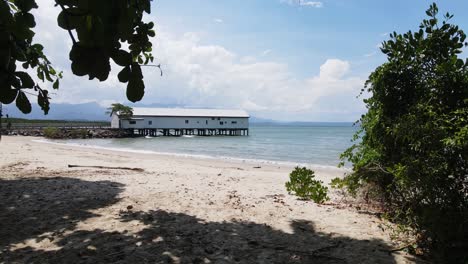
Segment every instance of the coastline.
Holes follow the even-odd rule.
[[[78,263],[84,255],[93,262],[118,261],[119,252],[125,252],[125,262],[141,262],[140,256],[153,260],[169,259],[174,263],[192,263],[197,259],[215,261],[219,257],[227,262],[250,263],[254,262],[283,263],[298,258],[294,263],[309,263],[313,261],[325,263],[412,263],[412,257],[403,252],[388,252],[395,247],[385,221],[374,215],[360,213],[353,208],[332,206],[342,199],[338,192],[330,192],[331,204],[320,205],[300,200],[286,192],[284,186],[292,166],[267,164],[153,154],[137,153],[35,142],[39,137],[2,137],[0,193],[0,207],[7,211],[0,219],[8,228],[0,231],[0,240],[4,241],[1,259],[7,262],[38,262],[64,260]],[[317,168],[315,177],[327,183],[334,177],[340,176],[340,172]],[[144,171],[114,170],[99,168],[68,168],[69,164],[79,165],[140,168]]]
[[[301,167],[306,167],[315,170],[329,170],[338,173],[346,173],[351,171],[351,169],[346,167],[344,168],[339,168],[336,166],[326,165],[320,164],[304,163],[288,161],[268,160],[244,158],[223,156],[216,156],[200,154],[194,154],[170,152],[165,152],[146,150],[140,150],[128,148],[108,147],[90,144],[82,144],[66,142],[68,139],[54,140],[39,137],[31,140],[38,143],[39,143],[82,148],[93,150],[101,150],[115,152],[133,153],[136,154],[165,156],[177,158],[184,158],[198,160],[211,160],[236,164],[240,163],[244,163],[257,166],[259,165],[280,166],[292,169],[298,166]],[[88,138],[88,142],[92,140]]]

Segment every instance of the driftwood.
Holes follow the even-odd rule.
[[[99,166],[95,166],[77,165],[70,165],[69,163],[68,167],[71,168],[90,168],[107,169],[123,170],[127,170],[143,172],[145,170],[141,168],[137,168],[121,167],[117,167]]]

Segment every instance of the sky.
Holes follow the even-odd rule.
[[[145,67],[144,72],[146,91],[141,104],[163,104],[204,108],[242,108],[255,117],[285,121],[356,121],[366,110],[361,98],[356,98],[370,73],[387,58],[379,51],[380,42],[389,39],[389,33],[395,31],[400,33],[417,29],[425,15],[425,11],[433,1],[383,0],[324,0],[320,1],[294,0],[160,0],[152,2],[152,13],[144,19],[155,22],[157,34],[153,41],[156,63],[161,63],[164,74],[161,78],[158,68]],[[68,52],[72,44],[67,32],[57,26],[56,18],[59,11],[50,0],[36,0],[40,8],[34,12],[37,24],[35,41],[45,45],[45,52],[56,68],[64,72],[60,89],[50,94],[54,103],[77,103],[96,102],[104,107],[116,102],[128,104],[125,94],[125,85],[118,82],[117,75],[119,68],[114,64],[109,80],[102,82],[71,74]],[[456,0],[436,1],[442,14],[449,12],[455,15],[453,22],[468,31],[468,17],[462,11],[468,10],[468,1]]]

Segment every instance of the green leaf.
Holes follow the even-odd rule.
[[[45,75],[46,79],[50,82],[53,82],[53,79],[52,79],[49,71],[48,70],[44,70]]]
[[[31,112],[32,108],[28,98],[27,97],[24,92],[20,91],[19,90],[16,100],[16,105],[21,112],[25,114],[29,114]]]
[[[40,44],[35,44],[30,47],[34,49],[37,51],[41,51],[45,48]]]
[[[38,71],[37,75],[40,80],[44,81],[44,73],[43,72],[38,70]]]
[[[59,87],[59,79],[55,79],[57,80],[53,83],[53,89],[58,89]]]

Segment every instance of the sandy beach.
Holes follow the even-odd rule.
[[[0,263],[415,263],[413,257],[401,251],[390,252],[399,246],[393,243],[385,221],[372,214],[367,214],[346,206],[336,206],[342,197],[336,192],[331,192],[331,204],[321,205],[299,200],[286,192],[284,185],[292,168],[286,166],[160,155],[132,153],[42,143],[31,137],[2,137],[0,157]],[[342,169],[315,169],[317,177],[327,183],[333,178],[343,174]],[[89,168],[67,168],[72,165],[140,168],[144,171]]]

